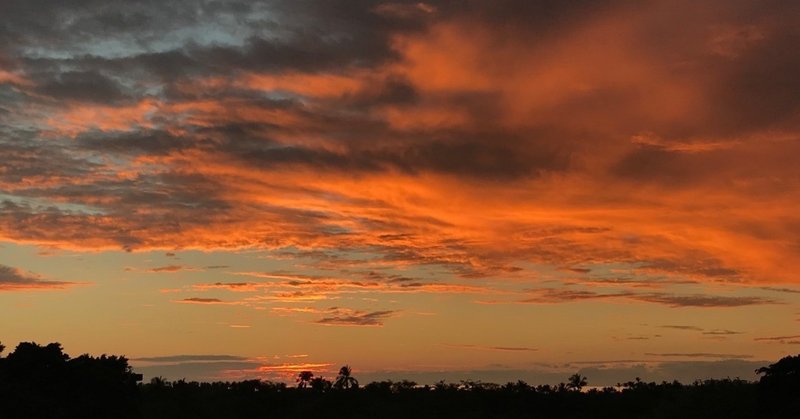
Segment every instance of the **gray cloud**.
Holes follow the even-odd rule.
[[[684,325],[663,325],[659,327],[666,328],[682,330],[698,331],[702,331],[705,329],[696,326]]]
[[[712,330],[707,330],[702,332],[703,335],[718,336],[722,336],[737,335],[742,334],[742,332],[724,329],[716,329]]]
[[[755,338],[754,341],[766,342],[789,343],[793,343],[800,340],[800,335],[790,335],[786,336],[781,336],[761,337]]]
[[[130,360],[133,361],[159,363],[179,363],[190,362],[213,361],[244,361],[248,358],[231,355],[170,355],[168,356],[145,357],[133,358]]]
[[[117,103],[126,97],[123,90],[118,84],[111,79],[101,74],[94,72],[66,72],[57,75],[54,79],[47,81],[37,88],[37,92],[48,96],[56,100],[70,100],[103,103],[110,104]]]
[[[800,294],[800,290],[791,288],[779,287],[759,287],[759,289],[776,292],[794,294]]]
[[[316,321],[315,323],[326,325],[353,326],[382,326],[385,320],[397,314],[397,311],[385,310],[387,311],[360,312],[362,311],[347,312],[322,318]]]
[[[147,271],[155,273],[164,272],[176,272],[188,269],[184,266],[180,265],[166,265],[168,266],[163,266],[152,268]]]
[[[752,305],[775,304],[779,303],[774,300],[759,297],[741,296],[692,295],[647,294],[643,294],[631,298],[641,301],[663,304],[673,307],[705,307],[710,308],[715,307],[719,308],[730,307],[739,307]]]
[[[686,295],[656,292],[650,293],[643,293],[631,291],[625,291],[610,293],[604,293],[588,290],[579,290],[547,288],[528,291],[535,296],[515,301],[486,301],[486,303],[526,303],[531,304],[560,303],[590,300],[603,300],[626,299],[642,302],[655,303],[675,307],[723,308],[728,307],[739,307],[752,305],[773,304],[780,304],[777,301],[760,297],[746,296],[728,296],[697,294],[690,294]],[[673,328],[691,328],[691,326],[665,326]]]
[[[55,281],[46,279],[39,275],[24,271],[20,269],[5,265],[0,264],[0,291],[14,291],[34,289],[60,289],[77,284],[73,282]]]
[[[207,298],[193,297],[185,298],[177,302],[201,304],[225,304],[224,301],[217,298]]]
[[[506,346],[477,345],[471,344],[450,344],[444,343],[443,346],[454,348],[481,350],[493,351],[502,352],[534,352],[539,350],[536,348],[528,347]]]
[[[229,371],[252,370],[258,368],[261,364],[257,362],[247,361],[213,361],[195,362],[159,363],[155,365],[142,365],[133,360],[131,363],[134,371],[144,375],[144,379],[148,380],[154,377],[163,377],[170,380],[177,380],[182,379],[202,381],[230,381],[231,377],[226,377],[225,373]],[[253,373],[253,378],[262,378],[262,377]]]
[[[644,353],[649,356],[668,357],[674,357],[697,358],[710,358],[733,359],[742,359],[753,358],[753,355],[730,354],[708,353]]]

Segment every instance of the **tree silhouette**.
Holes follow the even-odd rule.
[[[150,386],[157,388],[162,388],[166,387],[169,383],[164,377],[160,376],[155,376],[150,379]]]
[[[543,417],[632,419],[645,417],[694,419],[720,417],[735,419],[768,418],[800,418],[800,355],[788,357],[756,371],[763,376],[758,383],[737,379],[704,379],[685,386],[677,381],[657,383],[638,379],[613,387],[583,391],[587,378],[577,373],[558,385],[530,385],[522,381],[511,382],[501,386],[493,383],[467,380],[456,383],[439,382],[432,386],[420,386],[409,380],[373,382],[360,387],[348,365],[342,366],[334,382],[304,370],[297,375],[297,388],[287,388],[285,384],[255,380],[203,383],[183,380],[171,381],[157,376],[145,384],[136,384],[142,377],[133,372],[124,357],[82,355],[71,359],[56,342],[45,346],[22,342],[15,350],[0,359],[0,419],[35,418],[74,419],[90,418],[141,419],[185,418],[200,419],[272,417],[279,418],[310,417],[335,417],[396,419],[409,418]],[[349,391],[330,391],[334,388]]]
[[[757,369],[756,373],[762,376],[759,382],[759,400],[763,413],[777,417],[800,417],[800,355],[784,357],[777,362],[768,366]]]
[[[787,387],[796,389],[800,388],[800,355],[795,356],[788,356],[781,359],[776,363],[772,364],[767,367],[762,367],[756,370],[756,374],[763,375],[760,380],[761,384],[779,387]]]
[[[296,380],[298,388],[304,388],[308,387],[314,377],[313,371],[301,371],[298,375]]]
[[[569,377],[568,381],[566,385],[567,390],[572,391],[581,391],[582,388],[588,384],[587,378],[585,376],[581,376],[578,372]]]
[[[352,376],[352,372],[351,368],[347,365],[340,367],[339,373],[333,385],[334,388],[339,389],[357,389],[359,385],[358,381]]]
[[[314,377],[310,382],[310,386],[312,390],[318,393],[323,393],[329,391],[332,387],[332,382],[322,377]]]
[[[0,364],[0,395],[2,410],[0,414],[3,418],[76,418],[80,417],[115,418],[137,417],[139,404],[137,383],[142,377],[138,374],[134,374],[125,357],[103,355],[99,357],[84,355],[71,359],[62,349],[61,344],[53,343],[43,346],[31,342],[22,342]]]

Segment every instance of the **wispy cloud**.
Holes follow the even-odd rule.
[[[702,332],[703,335],[720,336],[738,335],[744,333],[742,332],[725,329],[714,329],[712,330],[706,330]]]
[[[383,326],[385,320],[398,314],[398,312],[393,310],[375,311],[370,312],[355,310],[337,310],[335,314],[327,316],[315,321],[318,324],[330,326],[365,326],[378,327]]]
[[[661,328],[665,328],[681,330],[696,331],[702,331],[705,329],[696,326],[686,325],[662,325]]]
[[[709,358],[732,359],[746,359],[753,358],[753,355],[741,354],[731,354],[709,353],[644,353],[649,356],[668,357],[695,358]]]
[[[302,371],[306,371],[325,370],[333,364],[329,363],[282,363],[284,364],[264,365],[257,368],[258,372],[279,372],[296,373]]]
[[[148,269],[148,272],[156,273],[160,273],[165,272],[169,273],[188,270],[191,270],[191,268],[188,268],[182,265],[168,265],[166,266],[162,266]]]
[[[485,304],[544,304],[565,303],[582,301],[605,300],[611,301],[618,300],[628,300],[666,305],[672,307],[720,308],[770,304],[780,304],[775,300],[752,296],[731,296],[696,294],[685,295],[664,293],[643,293],[631,291],[604,293],[597,291],[547,288],[528,291],[534,296],[518,300],[485,300],[477,302]]]
[[[188,304],[213,305],[232,305],[239,304],[238,302],[228,301],[224,301],[220,299],[216,298],[189,297],[191,298],[185,298],[174,302]]]
[[[800,335],[787,335],[785,336],[778,336],[762,337],[754,338],[754,341],[761,342],[769,342],[785,344],[796,344],[800,343]]]
[[[445,343],[441,345],[452,348],[465,349],[488,351],[505,352],[534,352],[539,349],[530,347],[506,346],[476,345],[474,344],[453,344]]]
[[[40,275],[24,271],[20,269],[0,264],[0,291],[14,291],[44,289],[60,289],[79,284],[74,282],[56,281],[47,279]]]
[[[213,361],[242,361],[247,360],[247,358],[233,355],[170,355],[168,356],[140,357],[131,359],[132,361],[136,361],[156,363],[167,363],[190,362]]]
[[[796,294],[800,294],[800,289],[781,287],[759,287],[759,289],[763,290],[776,292],[783,293]]]

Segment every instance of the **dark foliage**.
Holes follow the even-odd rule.
[[[759,382],[759,404],[762,408],[761,412],[764,416],[775,417],[787,417],[800,418],[800,355],[784,357],[776,363],[765,367],[759,368],[756,372],[762,376]]]
[[[788,357],[756,371],[763,375],[759,382],[730,379],[697,381],[691,384],[647,382],[637,379],[611,387],[586,389],[587,379],[579,374],[571,375],[565,384],[532,386],[522,381],[502,385],[472,381],[421,386],[408,380],[372,382],[360,388],[349,367],[342,367],[334,382],[305,371],[299,374],[296,387],[258,380],[204,383],[181,380],[171,382],[157,376],[145,384],[135,384],[142,378],[132,372],[125,358],[112,356],[69,358],[57,343],[41,346],[31,343],[22,343],[5,358],[0,358],[0,417],[5,418],[304,418],[312,417],[341,418],[657,418],[800,418],[800,356]]]
[[[95,357],[87,355],[71,358],[63,352],[60,344],[54,343],[43,346],[32,343],[21,343],[5,358],[0,359],[0,417],[7,418],[135,418],[140,417],[139,408],[141,402],[137,385],[142,376],[133,373],[125,357],[105,356]]]

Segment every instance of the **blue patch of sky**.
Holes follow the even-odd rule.
[[[102,215],[106,213],[102,209],[82,204],[59,202],[49,200],[42,198],[24,197],[0,192],[0,202],[9,202],[16,205],[29,207],[32,212],[43,212],[54,209],[64,213],[78,213],[88,215]]]
[[[191,25],[175,28],[160,28],[155,21],[149,28],[137,33],[120,32],[112,36],[99,37],[88,43],[84,35],[71,39],[67,38],[66,42],[56,45],[37,45],[24,48],[24,54],[30,58],[59,59],[67,60],[73,57],[86,55],[109,59],[129,57],[140,54],[165,52],[183,48],[188,45],[204,47],[210,46],[240,47],[245,45],[248,39],[255,37],[275,37],[279,35],[272,30],[276,27],[271,21],[271,13],[267,10],[260,7],[246,16],[223,13],[216,13],[212,15],[200,15],[197,22]]]

